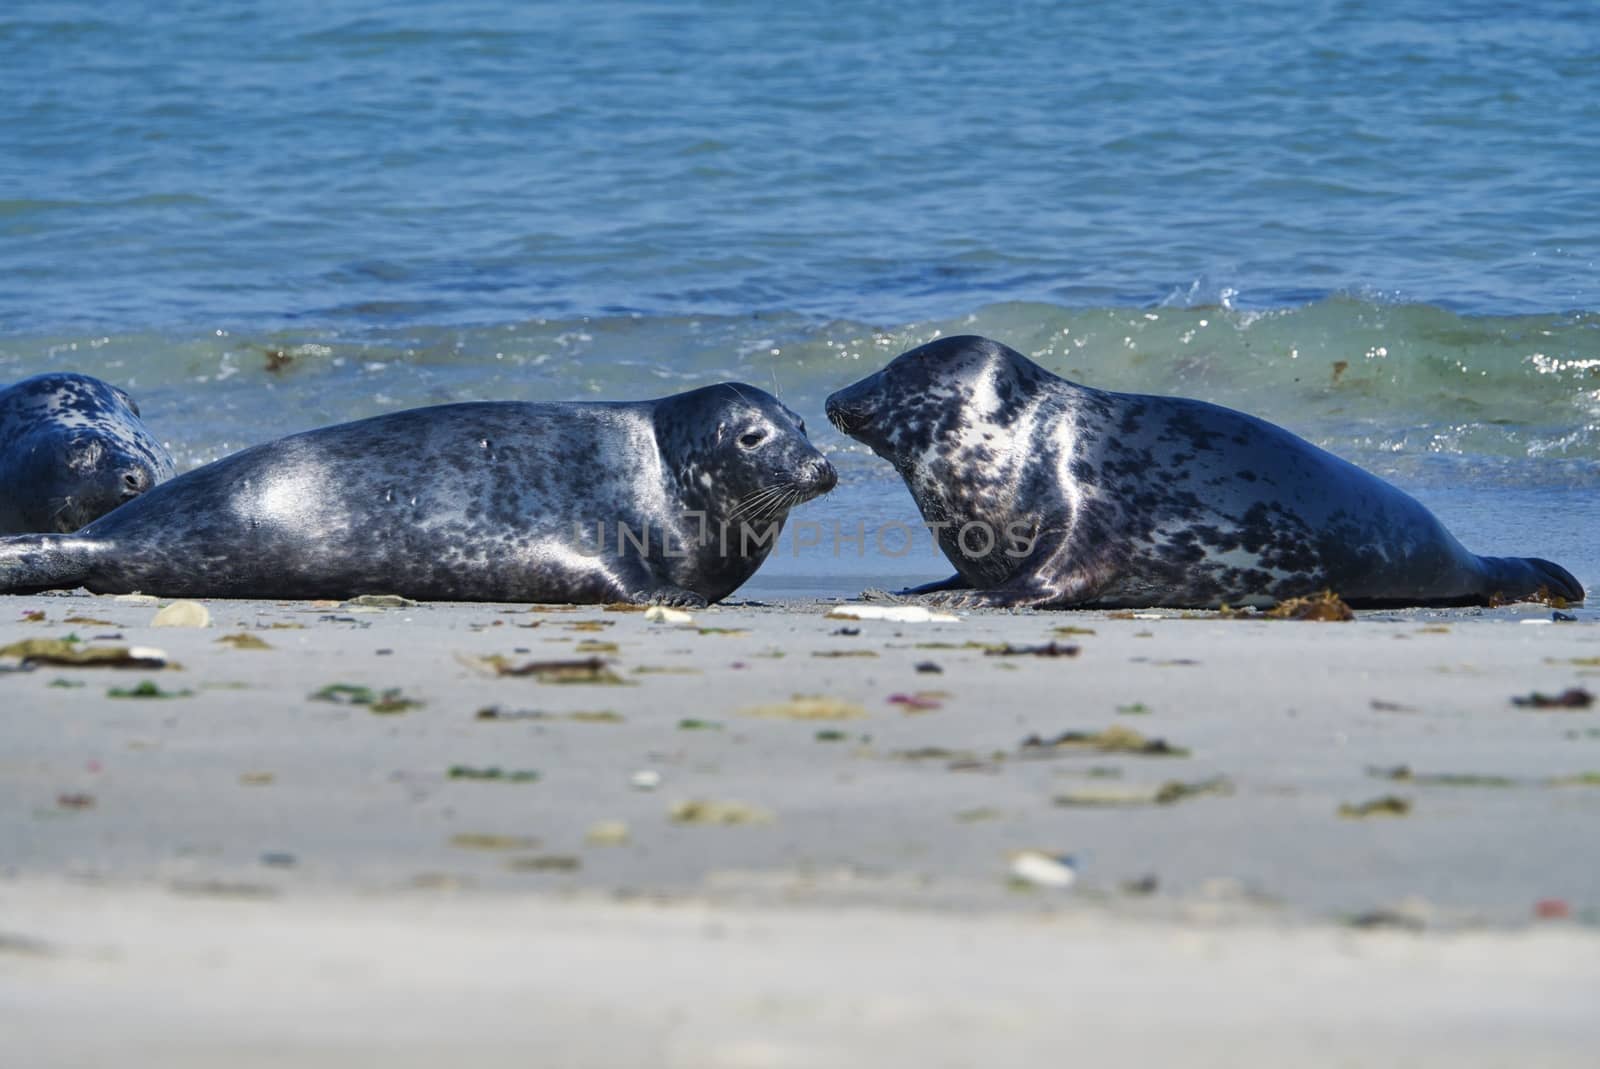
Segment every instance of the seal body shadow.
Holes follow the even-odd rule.
[[[35,376],[0,389],[0,533],[74,531],[173,476],[173,458],[141,420],[138,406],[125,391],[88,375],[55,372]]]
[[[727,384],[649,402],[561,404],[482,402],[410,410],[298,434],[252,448],[184,474],[71,536],[0,539],[0,589],[9,593],[77,585],[100,593],[137,591],[172,596],[329,598],[388,591],[419,599],[566,602],[656,601],[693,605],[725,598],[755,571],[771,546],[740,556],[700,537],[704,528],[776,482],[785,485],[784,508],[762,517],[780,525],[790,505],[832,488],[834,472],[806,439],[799,417],[756,388]],[[624,528],[633,539],[596,539],[594,531]]]
[[[952,337],[914,349],[827,400],[829,420],[896,466],[926,520],[940,525],[939,543],[958,575],[913,591],[955,605],[1011,607],[1193,607],[1264,605],[1330,588],[1359,607],[1481,604],[1545,594],[1582,601],[1583,589],[1564,568],[1536,558],[1484,558],[1468,552],[1422,504],[1382,480],[1268,422],[1203,401],[1099,391],[1061,379],[1004,345],[978,337]],[[969,525],[1022,531],[1026,536],[1013,546],[960,537]]]

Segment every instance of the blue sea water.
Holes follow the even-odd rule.
[[[81,367],[128,386],[186,466],[301,427],[448,399],[649,396],[729,376],[774,389],[808,417],[846,479],[816,517],[913,515],[895,479],[822,423],[821,397],[935,333],[985,332],[1093,385],[1206,397],[1279,422],[1417,492],[1476,550],[1550,555],[1600,586],[1600,172],[1600,22],[1587,0],[1427,3],[1416,0],[1268,0],[1217,7],[1160,0],[890,4],[875,2],[466,3],[278,0],[275,4],[10,0],[0,25],[0,382],[52,367]],[[773,561],[762,581],[816,586],[940,568],[931,557],[882,558]]]

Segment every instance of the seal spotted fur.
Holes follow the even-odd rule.
[[[1269,604],[1329,588],[1357,606],[1478,604],[1548,593],[1574,602],[1584,590],[1564,568],[1535,558],[1486,558],[1469,553],[1421,504],[1384,481],[1274,425],[1200,400],[1104,392],[1065,381],[1000,343],[971,336],[941,339],[900,355],[882,370],[829,397],[826,412],[835,426],[896,466],[927,522],[941,524],[938,540],[958,575],[912,591],[961,607],[1193,607]],[[997,535],[986,553],[983,538],[958,539],[968,524],[981,524]],[[1023,537],[1012,545],[1001,532],[1020,529]]]
[[[0,390],[0,533],[74,531],[173,475],[173,459],[140,418],[139,407],[125,391],[90,376],[66,372],[39,374]]]
[[[0,538],[0,591],[16,593],[80,585],[97,592],[141,591],[166,596],[329,598],[388,591],[420,599],[597,603],[619,601],[698,605],[724,598],[750,577],[777,539],[717,538],[718,528],[738,520],[781,525],[791,506],[832,489],[836,473],[807,440],[802,420],[775,399],[752,386],[723,384],[661,399],[634,403],[461,403],[404,411],[288,436],[188,472],[73,535]]]

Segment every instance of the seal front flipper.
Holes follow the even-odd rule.
[[[708,607],[709,600],[698,593],[670,585],[663,585],[650,589],[639,591],[630,595],[627,599],[630,604],[649,605],[658,605],[675,608],[695,609]]]
[[[1115,575],[1114,559],[1109,545],[1104,542],[1092,548],[1080,545],[1083,539],[1073,540],[1070,525],[1034,533],[1026,555],[1019,559],[1003,558],[998,549],[984,558],[973,558],[979,566],[1003,576],[998,583],[963,590],[952,587],[930,593],[922,601],[950,608],[1070,608],[1092,603]]]
[[[20,535],[0,539],[0,594],[26,594],[55,589],[68,589],[88,585],[92,576],[92,556],[100,547],[100,543],[75,535]]]
[[[1036,578],[1028,577],[1021,581],[981,590],[946,590],[934,592],[919,599],[922,603],[955,609],[991,608],[996,609],[1048,608],[1067,607],[1081,603],[1082,598],[1070,598],[1051,585],[1039,582]]]

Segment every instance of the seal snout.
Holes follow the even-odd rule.
[[[870,421],[870,414],[863,405],[857,404],[853,405],[840,396],[846,391],[841,391],[827,398],[825,409],[829,422],[840,431],[848,436],[854,436]]]
[[[805,474],[805,480],[810,496],[815,497],[825,494],[834,489],[838,481],[837,473],[833,466],[826,460],[819,457],[807,470]]]

